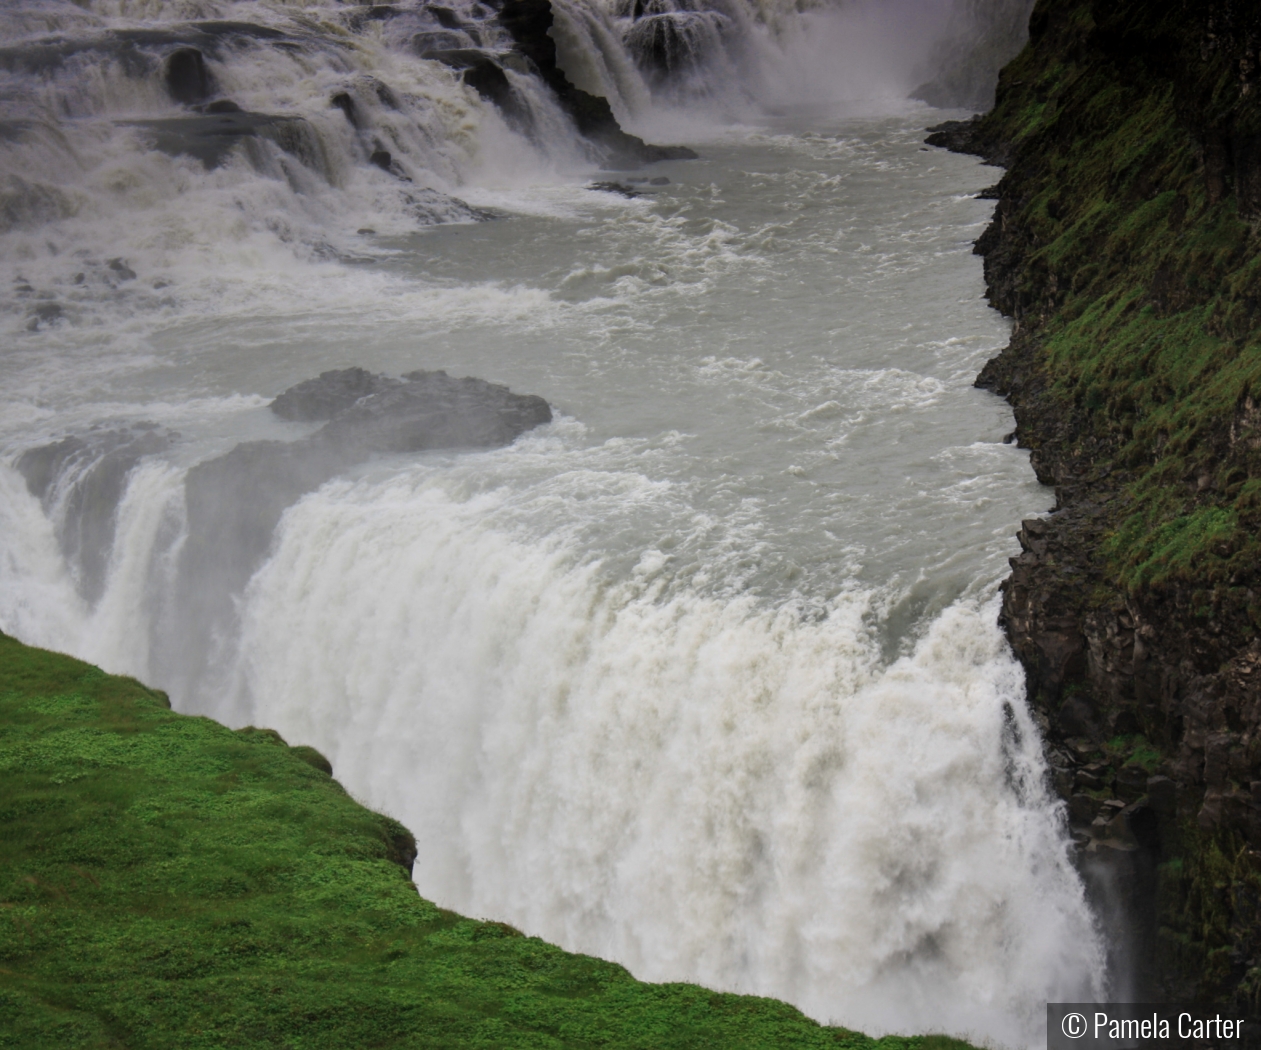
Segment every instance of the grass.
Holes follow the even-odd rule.
[[[875,1039],[818,1024],[783,1002],[714,992],[691,984],[644,984],[614,963],[565,952],[500,923],[464,919],[421,898],[397,859],[410,837],[396,823],[358,805],[323,768],[321,756],[307,748],[288,748],[274,731],[233,731],[210,720],[173,713],[162,694],[65,656],[29,647],[0,634],[0,1048],[79,1048],[459,1048],[846,1048],[850,1050],[968,1050],[967,1045],[942,1036]]]

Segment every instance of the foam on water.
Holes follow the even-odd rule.
[[[821,607],[707,595],[704,584],[680,585],[670,563],[686,559],[649,548],[627,573],[611,574],[579,553],[563,502],[602,501],[602,518],[662,500],[665,486],[633,473],[606,478],[559,476],[541,493],[449,490],[449,474],[437,472],[327,487],[289,512],[275,556],[250,586],[235,720],[280,725],[327,751],[347,781],[421,831],[416,880],[442,902],[472,914],[500,916],[572,948],[620,959],[648,980],[698,979],[716,986],[785,996],[817,1015],[877,1030],[944,1028],[1022,1043],[1038,1029],[1041,1000],[1086,991],[1095,968],[1092,927],[1050,810],[1036,732],[1021,702],[1021,676],[995,625],[993,601],[962,599],[938,616],[910,653],[886,665],[870,617],[883,596],[853,587]],[[519,500],[548,502],[559,529],[543,542],[519,524]]]
[[[939,115],[903,101],[933,39],[894,40],[898,24],[957,26],[944,5],[648,4],[558,0],[555,38],[571,79],[607,95],[628,128],[705,144],[701,160],[656,165],[669,183],[634,199],[586,190],[596,159],[537,80],[508,63],[506,75],[531,117],[515,124],[441,63],[417,57],[416,34],[458,34],[500,56],[506,44],[473,4],[455,4],[466,28],[443,29],[417,4],[375,21],[342,4],[192,0],[178,4],[46,1],[0,11],[0,29],[22,47],[0,50],[1,375],[0,628],[171,689],[176,708],[275,728],[326,752],[351,792],[408,823],[422,845],[415,880],[427,897],[626,964],[639,976],[785,997],[818,1018],[876,1031],[946,1030],[1008,1045],[1037,1045],[1042,1002],[1102,994],[1100,945],[1068,855],[1017,666],[996,624],[995,595],[1019,519],[1049,506],[1021,450],[1002,443],[1011,411],[970,382],[1008,330],[981,302],[979,268],[968,252],[989,210],[972,195],[996,176],[964,158],[921,152],[922,126]],[[556,418],[505,449],[378,458],[310,493],[286,511],[258,570],[208,637],[179,603],[187,470],[248,440],[295,440],[312,429],[271,415],[267,401],[293,382],[348,364],[393,373],[441,367],[546,396]],[[220,92],[250,111],[296,118],[301,134],[258,137],[212,166],[155,148],[150,122],[182,113],[163,92],[160,59],[175,44],[114,46],[210,18],[284,33],[283,49],[252,30],[206,55]],[[107,515],[85,502],[98,462],[137,433],[161,448],[130,459]],[[84,443],[37,499],[10,463],[70,433]],[[647,17],[671,20],[675,30],[635,34]],[[328,100],[346,91],[359,126]]]

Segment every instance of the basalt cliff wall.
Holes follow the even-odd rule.
[[[1065,799],[1082,866],[1113,937],[1115,994],[1232,1002],[1255,1011],[1261,1002],[1261,431],[1261,6],[1238,0],[1039,0],[1031,16],[1029,45],[1001,74],[995,109],[980,118],[937,128],[929,142],[984,156],[1008,169],[994,190],[996,217],[978,242],[991,303],[1015,320],[1012,341],[977,380],[1009,399],[1039,479],[1056,489],[1056,508],[1047,518],[1025,522],[1001,606],[1003,624],[1027,672],[1030,701],[1043,724],[1056,788]]]

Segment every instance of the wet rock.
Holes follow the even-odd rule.
[[[655,82],[660,82],[692,72],[705,61],[706,43],[709,38],[706,14],[694,12],[670,12],[639,17],[626,36],[626,45],[634,57],[637,66]]]
[[[28,312],[30,319],[27,325],[28,330],[36,331],[61,319],[64,314],[63,306],[54,302],[39,302],[32,306]]]
[[[630,185],[615,181],[598,181],[588,185],[587,188],[594,191],[614,193],[629,199],[640,197],[640,192]]]
[[[457,198],[448,196],[430,188],[414,188],[401,195],[407,206],[408,211],[419,223],[426,224],[460,221],[487,221],[501,217],[501,214],[490,209],[476,208]]]
[[[970,153],[979,148],[979,117],[966,120],[947,121],[929,128],[929,134],[925,140],[927,144],[960,153]]]
[[[462,76],[463,81],[475,90],[485,99],[498,107],[504,114],[517,120],[524,118],[528,111],[518,100],[503,69],[489,58],[484,57],[464,69]]]
[[[1069,799],[1069,818],[1072,825],[1079,826],[1089,826],[1095,818],[1098,808],[1098,803],[1091,797],[1083,793],[1073,794]]]
[[[1036,6],[1031,45],[1000,82],[998,107],[986,117],[934,127],[928,142],[985,157],[1009,170],[985,196],[997,200],[994,218],[978,241],[990,303],[1015,319],[1011,343],[978,377],[978,385],[1007,397],[1039,481],[1056,488],[1056,510],[1039,535],[1028,529],[1004,590],[1002,622],[1027,673],[1030,704],[1049,715],[1049,740],[1092,735],[1120,801],[1136,808],[1126,814],[1136,867],[1114,866],[1117,893],[1091,892],[1098,914],[1119,900],[1117,939],[1141,931],[1127,961],[1138,967],[1134,990],[1152,997],[1222,1001],[1249,994],[1261,936],[1255,889],[1261,866],[1261,803],[1250,789],[1261,767],[1261,646],[1256,639],[1257,559],[1242,537],[1255,533],[1255,506],[1237,497],[1246,478],[1257,477],[1255,427],[1246,384],[1223,395],[1225,410],[1186,415],[1196,454],[1159,438],[1138,453],[1130,423],[1154,417],[1154,408],[1121,398],[1100,405],[1078,364],[1059,372],[1049,365],[1048,339],[1067,318],[1123,288],[1143,289],[1136,307],[1151,311],[1153,323],[1207,307],[1238,319],[1214,336],[1240,347],[1255,339],[1257,312],[1251,285],[1235,283],[1239,256],[1217,256],[1203,273],[1170,263],[1156,235],[1137,237],[1116,254],[1102,246],[1152,199],[1167,201],[1166,227],[1174,237],[1209,228],[1217,201],[1252,223],[1261,212],[1257,45],[1261,39],[1255,6],[1229,0],[1183,5],[1164,0],[1070,1]],[[1239,537],[1206,548],[1197,567],[1140,572],[1107,544],[1139,519],[1135,478],[1163,476],[1188,513],[1240,514]],[[1116,214],[1050,265],[1044,248],[1081,219],[1090,161],[1123,148],[1132,115],[1156,97],[1173,100],[1162,113],[1177,130],[1153,167],[1137,167],[1108,189]],[[1126,359],[1124,340],[1102,336],[1076,359],[1107,372]],[[1164,382],[1164,365],[1151,372],[1119,369],[1116,390],[1134,390],[1136,380]],[[1055,117],[1030,134],[1026,115],[1054,98]],[[1047,652],[1042,640],[1056,636],[1079,647],[1067,662]],[[1115,91],[1124,102],[1091,124],[1100,91]],[[1148,530],[1167,523],[1158,498],[1148,504]],[[1225,352],[1203,374],[1224,375]]]
[[[371,154],[369,159],[372,164],[387,172],[392,172],[393,158],[389,151],[382,149],[377,149]]]
[[[178,605],[185,619],[184,632],[207,638],[230,622],[233,595],[239,593],[265,555],[282,514],[302,496],[378,454],[412,453],[436,449],[484,449],[507,445],[527,430],[551,420],[551,410],[543,398],[512,393],[509,388],[473,378],[452,378],[444,372],[411,372],[397,380],[359,369],[333,371],[288,389],[272,405],[282,419],[328,420],[320,430],[298,441],[254,441],[240,444],[226,454],[194,466],[186,476],[187,535],[179,565]]]
[[[1084,769],[1077,772],[1075,780],[1077,786],[1088,791],[1098,791],[1104,788],[1104,779],[1096,773]]]
[[[234,101],[227,99],[220,99],[209,103],[200,108],[202,112],[209,114],[239,113],[243,112],[242,107]]]
[[[354,128],[358,129],[360,125],[356,106],[354,101],[348,93],[343,92],[333,95],[330,101],[331,105],[341,110]]]
[[[417,371],[402,376],[404,381],[359,400],[336,416],[311,440],[321,447],[354,450],[360,455],[375,452],[413,452],[437,448],[490,448],[508,444],[525,431],[552,420],[550,408],[541,397],[514,394],[506,387],[471,378],[455,379],[442,372]]]
[[[80,592],[90,602],[95,602],[103,593],[109,556],[113,545],[117,513],[131,473],[144,458],[166,452],[178,435],[149,425],[139,424],[129,427],[95,429],[23,452],[15,464],[33,495],[38,498],[55,521],[59,544],[75,573]]]
[[[1081,736],[1094,735],[1094,714],[1090,705],[1081,697],[1075,696],[1069,698],[1060,706],[1058,714],[1058,723],[1063,732]]]
[[[269,406],[272,412],[283,419],[291,421],[327,421],[362,398],[402,384],[401,380],[373,374],[364,369],[356,367],[347,369],[326,371],[316,378],[299,383],[283,392]]]
[[[222,164],[231,150],[239,144],[260,136],[270,139],[288,152],[299,152],[301,148],[295,130],[305,125],[300,118],[239,111],[233,111],[165,119],[128,121],[125,125],[143,129],[151,135],[154,147],[171,156],[186,155],[197,158],[210,170]]]
[[[166,60],[164,80],[171,97],[180,104],[191,105],[205,101],[213,92],[214,84],[201,50],[190,47],[183,47],[173,52]]]
[[[437,61],[453,69],[462,70],[474,67],[488,58],[487,54],[480,49],[465,47],[431,50],[422,53],[421,57],[428,60]]]
[[[1145,796],[1147,792],[1148,773],[1139,767],[1129,766],[1123,766],[1115,775],[1115,791],[1122,800],[1128,803],[1134,803]]]
[[[440,54],[468,49],[473,40],[465,33],[446,30],[417,32],[411,39],[412,50],[421,58],[431,58],[441,61]]]
[[[1150,807],[1163,817],[1171,819],[1175,817],[1177,812],[1177,785],[1170,777],[1160,775],[1147,778],[1146,787],[1146,793]]]
[[[123,259],[119,258],[116,258],[107,260],[106,266],[122,281],[128,281],[136,279],[137,275],[135,271],[131,269]]]
[[[558,66],[555,40],[549,35],[554,19],[550,0],[506,0],[499,12],[499,23],[514,40],[516,49],[530,61],[582,135],[599,146],[604,155],[604,167],[614,170],[637,167],[648,162],[670,159],[695,159],[695,152],[685,147],[651,145],[623,131],[616,120],[606,99],[584,92],[575,86]]]
[[[462,23],[459,17],[452,9],[436,5],[430,5],[426,8],[435,18],[439,24],[445,29],[454,30],[461,28]]]

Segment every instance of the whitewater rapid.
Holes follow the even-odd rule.
[[[1002,1045],[1041,1043],[1043,1002],[1094,998],[1103,992],[1102,948],[1071,861],[1018,668],[996,623],[998,586],[1021,518],[1047,511],[1002,401],[970,385],[1008,326],[984,306],[979,263],[969,253],[991,207],[974,195],[999,175],[972,160],[922,148],[923,127],[941,112],[906,101],[933,35],[896,52],[898,14],[934,5],[662,5],[699,51],[672,71],[644,65],[648,34],[630,7],[556,3],[558,50],[573,82],[608,97],[625,127],[702,154],[638,172],[601,173],[598,154],[508,48],[491,9],[459,5],[358,21],[342,5],[31,3],[4,12],[6,32],[25,43],[0,50],[0,629],[172,692],[176,709],[265,726],[330,758],[355,797],[402,820],[417,835],[419,892],[446,906],[623,963],[644,980],[686,980],[786,999],[820,1019],[874,1032],[946,1031]],[[503,448],[376,457],[306,494],[282,516],[247,584],[227,595],[224,616],[197,620],[186,598],[219,585],[212,572],[188,581],[187,471],[252,439],[294,441],[313,427],[278,419],[266,408],[288,386],[336,367],[474,375],[543,397],[554,419]],[[267,115],[270,129],[227,152],[217,167],[154,138],[154,121],[186,118],[162,84],[165,59],[192,18],[264,28],[201,30],[218,95]],[[417,33],[499,55],[521,109],[497,109],[440,61],[420,57]],[[29,451],[74,440],[46,489],[35,490]]]

